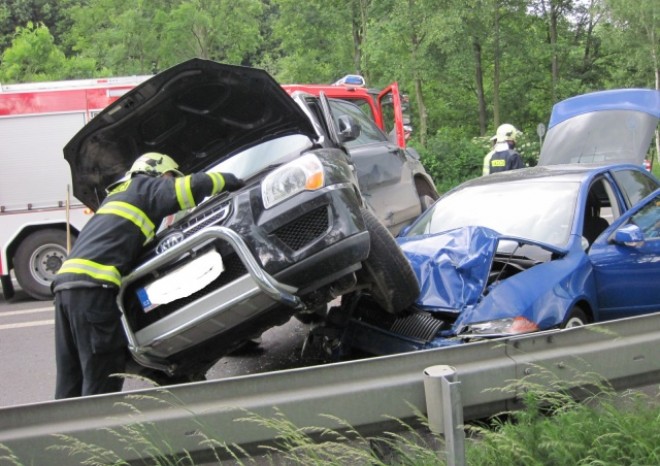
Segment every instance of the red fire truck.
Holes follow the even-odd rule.
[[[4,85],[0,86],[0,153],[3,179],[0,183],[0,278],[5,299],[9,299],[14,293],[11,272],[22,289],[35,299],[51,299],[49,287],[53,275],[59,268],[71,243],[91,214],[80,202],[69,194],[70,178],[69,167],[63,157],[62,148],[77,131],[97,113],[128,90],[149,77],[147,76]]]
[[[296,91],[302,91],[318,96],[322,91],[327,97],[346,100],[358,105],[367,115],[371,116],[377,125],[388,134],[395,135],[397,145],[402,148],[406,148],[406,140],[412,130],[410,126],[410,117],[406,114],[407,108],[407,96],[400,94],[396,81],[383,89],[368,88],[363,77],[359,75],[347,75],[331,85],[303,84],[285,84],[281,86],[290,94]]]

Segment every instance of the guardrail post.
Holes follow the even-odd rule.
[[[456,371],[453,367],[445,365],[430,366],[424,370],[424,385],[428,420],[431,431],[444,434],[447,466],[465,466],[465,440],[462,401],[460,391],[460,383],[457,379]]]

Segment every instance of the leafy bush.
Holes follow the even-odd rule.
[[[442,130],[429,139],[426,148],[419,150],[422,162],[429,173],[435,181],[438,192],[443,193],[463,182],[482,174],[483,159],[489,148],[483,146],[483,142],[467,139],[463,136],[448,130]]]
[[[469,138],[460,132],[449,130],[442,130],[428,140],[426,149],[418,149],[423,164],[434,180],[439,193],[444,193],[463,182],[482,175],[484,157],[492,149],[490,137]],[[536,166],[540,150],[540,144],[535,134],[531,136],[525,133],[518,137],[516,150],[520,153],[523,160],[527,166]]]

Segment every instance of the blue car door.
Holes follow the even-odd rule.
[[[589,257],[593,266],[597,290],[597,299],[600,310],[600,320],[610,319],[660,311],[660,190],[657,190],[622,216],[598,238],[589,251]]]

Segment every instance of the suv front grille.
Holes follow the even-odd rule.
[[[228,216],[230,212],[231,202],[225,202],[202,211],[181,225],[181,228],[187,237],[209,226],[221,224]]]
[[[328,214],[328,210],[325,206],[316,209],[302,216],[282,227],[274,231],[273,234],[293,250],[298,250],[313,241],[327,231],[329,226]]]

